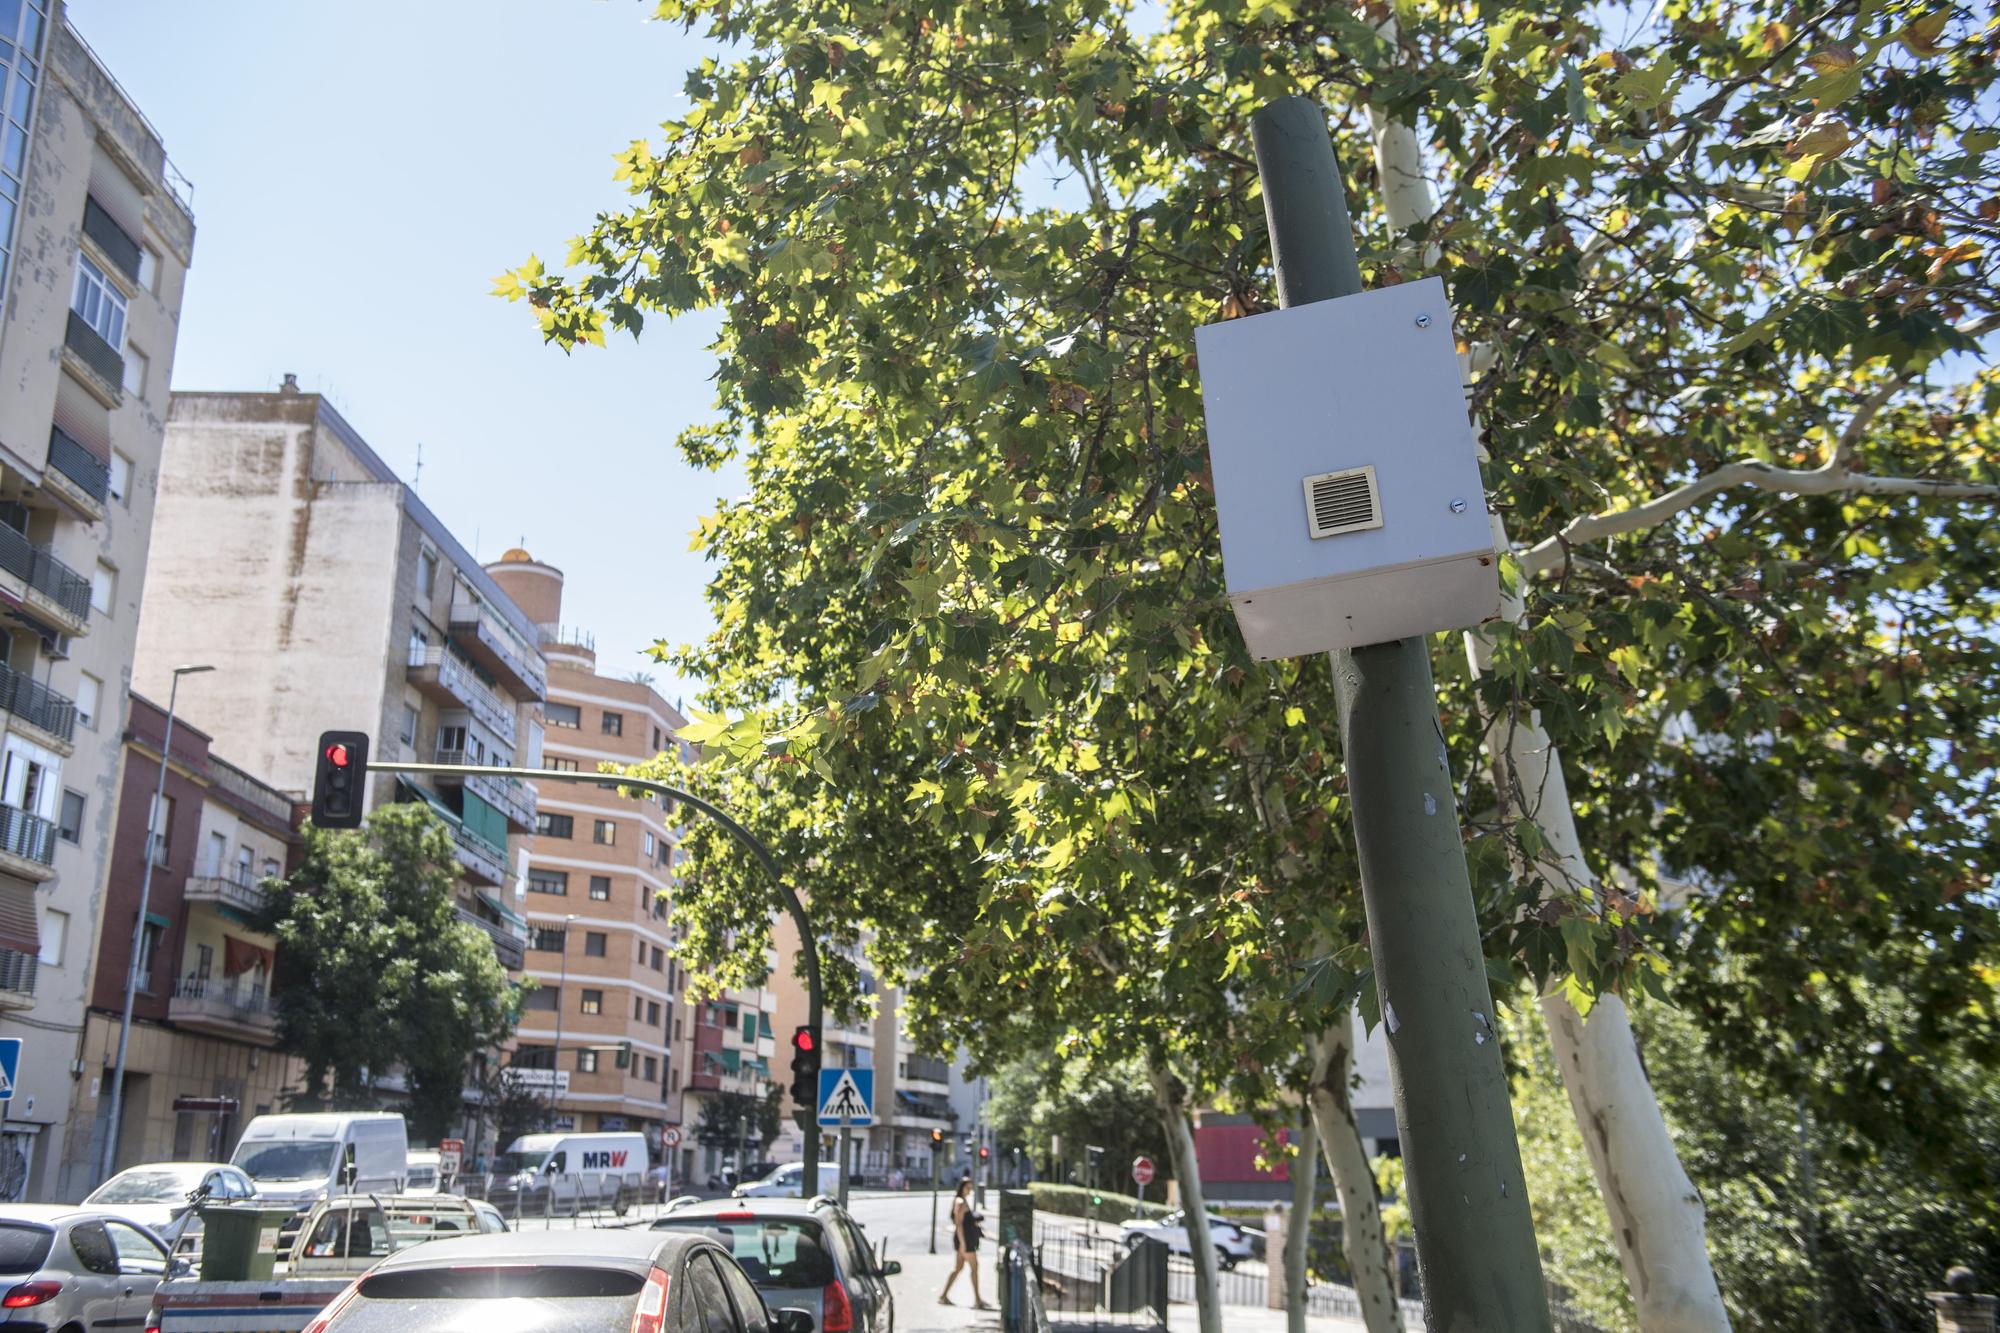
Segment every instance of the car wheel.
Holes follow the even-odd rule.
[[[1234,1269],[1236,1262],[1236,1257],[1220,1246],[1216,1246],[1216,1252],[1218,1265],[1221,1271],[1227,1272]]]

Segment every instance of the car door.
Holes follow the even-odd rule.
[[[763,1298],[739,1266],[732,1260],[717,1256],[715,1260],[716,1267],[733,1302],[738,1320],[745,1333],[773,1333],[773,1327]]]
[[[847,1268],[851,1301],[856,1306],[856,1325],[860,1333],[884,1333],[893,1327],[893,1304],[887,1281],[881,1274],[874,1254],[865,1235],[849,1214],[836,1214],[835,1223],[852,1261]]]
[[[669,1333],[745,1333],[738,1320],[724,1281],[707,1247],[692,1247],[688,1250],[680,1281],[672,1284],[680,1289],[675,1322],[669,1327]]]
[[[107,1220],[105,1225],[118,1259],[120,1282],[118,1319],[121,1327],[137,1328],[143,1326],[155,1289],[165,1277],[169,1255],[152,1236],[139,1228],[117,1220]]]
[[[117,1253],[103,1220],[91,1219],[75,1223],[70,1229],[68,1242],[73,1258],[66,1266],[73,1269],[76,1295],[75,1313],[87,1329],[116,1328],[121,1314],[122,1277]],[[52,1253],[51,1266],[56,1261]]]

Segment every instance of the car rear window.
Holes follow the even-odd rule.
[[[470,1267],[400,1269],[381,1272],[363,1279],[358,1295],[370,1300],[469,1300],[535,1298],[580,1299],[635,1297],[644,1285],[644,1275],[627,1270],[565,1265],[542,1266],[523,1264]]]
[[[329,1333],[436,1333],[440,1330],[478,1330],[482,1333],[628,1333],[644,1277],[624,1270],[581,1267],[520,1265],[477,1268],[398,1270],[363,1278],[357,1297],[332,1322]]]
[[[31,1273],[41,1268],[47,1260],[54,1238],[54,1230],[37,1226],[14,1223],[0,1223],[0,1273],[9,1274]]]
[[[708,1236],[728,1251],[758,1288],[784,1290],[822,1287],[836,1279],[835,1268],[819,1223],[810,1220],[787,1218],[728,1219],[713,1217],[667,1217],[654,1224],[654,1229],[692,1232]]]

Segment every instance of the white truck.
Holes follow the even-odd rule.
[[[302,1210],[340,1193],[396,1193],[406,1188],[408,1141],[405,1119],[396,1113],[263,1114],[249,1121],[230,1160],[256,1182],[259,1201],[292,1203]]]
[[[331,1198],[314,1206],[288,1241],[281,1241],[275,1219],[268,1225],[260,1242],[276,1255],[272,1277],[222,1281],[175,1276],[157,1286],[146,1326],[161,1333],[298,1333],[355,1278],[385,1256],[435,1237],[461,1235],[499,1228],[498,1217],[454,1196],[353,1195]]]

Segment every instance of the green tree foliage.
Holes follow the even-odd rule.
[[[746,1162],[766,1152],[779,1136],[783,1089],[774,1082],[761,1094],[724,1091],[701,1094],[701,1114],[695,1129],[695,1140],[703,1146],[731,1153],[743,1150]]]
[[[1168,1163],[1167,1146],[1142,1068],[1130,1059],[1097,1068],[1080,1062],[1066,1063],[1047,1052],[1018,1060],[992,1075],[989,1115],[1003,1148],[1020,1147],[1050,1181],[1088,1183],[1085,1145],[1105,1148],[1100,1188],[1131,1194],[1130,1162],[1144,1154],[1159,1164]],[[1060,1154],[1050,1151],[1059,1142]]]
[[[376,1079],[399,1066],[407,1078],[412,1137],[435,1142],[459,1117],[472,1056],[501,1046],[512,1035],[519,1001],[485,934],[454,917],[452,887],[458,871],[450,834],[425,807],[394,804],[378,810],[358,832],[329,832],[307,827],[304,861],[274,894],[268,928],[277,936],[279,1047],[306,1064],[302,1104],[377,1107]]]

